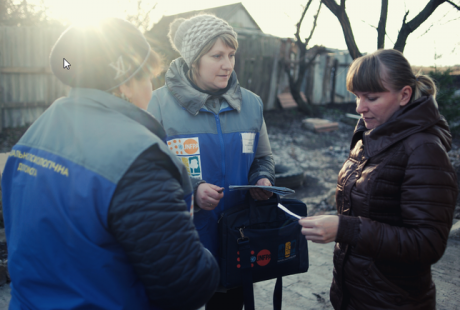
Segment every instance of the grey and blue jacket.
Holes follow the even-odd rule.
[[[229,191],[229,185],[240,185],[255,184],[260,178],[268,178],[274,185],[274,162],[263,117],[263,104],[259,96],[239,86],[235,72],[233,72],[228,89],[223,95],[215,96],[199,91],[191,83],[186,76],[187,68],[182,58],[177,58],[171,65],[165,76],[166,86],[154,91],[148,110],[160,121],[166,132],[166,142],[168,146],[184,164],[195,185],[199,179],[224,188],[224,196],[217,207],[211,211],[201,210],[195,214],[194,221],[203,244],[217,257],[219,252],[218,237],[218,219],[223,211],[243,201],[246,195],[246,191]]]
[[[68,97],[57,100],[28,130],[11,152],[5,168],[2,183],[4,215],[9,257],[8,265],[12,281],[10,309],[195,309],[203,305],[214,292],[219,280],[218,268],[214,258],[201,244],[190,215],[190,206],[193,201],[191,184],[183,165],[170,152],[162,140],[164,131],[160,124],[147,112],[117,97],[95,89],[72,89]]]

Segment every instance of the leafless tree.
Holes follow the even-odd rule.
[[[136,9],[133,14],[129,14],[125,9],[126,19],[136,26],[143,32],[149,30],[152,25],[151,14],[156,7],[157,3],[151,4],[150,2],[142,0],[137,0],[136,5]],[[146,2],[147,4],[149,6],[146,6]]]
[[[45,5],[43,0],[37,3],[31,3],[31,1],[23,0],[19,2],[15,2],[12,0],[0,0],[0,25],[15,26],[32,26],[41,23],[50,23],[55,22],[48,18],[47,13],[47,8]]]
[[[313,18],[313,25],[309,35],[304,41],[300,37],[300,29],[305,16],[313,0],[309,0],[304,9],[298,23],[296,24],[295,43],[298,49],[299,57],[299,61],[290,61],[289,59],[285,59],[285,71],[289,80],[290,91],[293,97],[300,109],[310,114],[312,113],[312,107],[309,96],[305,96],[306,102],[300,94],[302,81],[306,71],[313,63],[317,55],[325,52],[325,48],[321,46],[315,46],[311,48],[307,48],[315,30],[322,3],[319,4],[316,14]],[[291,72],[293,68],[297,70],[297,78],[295,79]]]
[[[417,14],[413,19],[407,22],[408,10],[404,16],[403,21],[396,41],[393,48],[402,52],[403,52],[405,47],[408,36],[427,20],[428,18],[436,9],[438,7],[445,2],[460,10],[460,6],[449,0],[429,0],[424,9]],[[336,16],[340,23],[343,31],[345,40],[350,54],[354,60],[362,55],[355,41],[348,16],[345,7],[346,0],[340,0],[340,5],[334,0],[321,0],[332,13]],[[377,29],[377,48],[383,48],[386,31],[386,25],[388,10],[388,0],[381,0],[381,11],[379,23]]]

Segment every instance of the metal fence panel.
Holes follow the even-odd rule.
[[[60,27],[24,27],[0,26],[0,94],[1,128],[26,126],[34,122],[54,100],[67,94],[68,88],[52,75],[49,65],[49,55],[52,47],[64,29]]]

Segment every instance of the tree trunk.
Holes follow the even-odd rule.
[[[353,59],[355,59],[362,56],[356,44],[349,19],[345,11],[345,1],[341,0],[341,4],[340,6],[333,0],[321,0],[328,8],[338,19],[342,27],[343,32],[346,43],[350,54]]]
[[[298,83],[295,81],[290,72],[290,67],[289,65],[285,65],[285,71],[288,77],[289,81],[290,92],[294,100],[297,104],[300,110],[311,116],[312,114],[312,107],[309,101],[309,99],[306,95],[307,101],[307,102],[303,100],[300,94],[300,86],[298,89],[296,86]],[[299,71],[299,76],[298,80],[302,80],[300,78],[300,69]],[[303,76],[305,72],[304,70],[303,74]]]
[[[384,44],[386,32],[386,27],[388,8],[388,0],[382,0],[381,13],[377,31],[378,32],[377,49],[381,49],[384,48]]]

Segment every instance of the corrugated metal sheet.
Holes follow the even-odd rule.
[[[336,84],[335,91],[336,97],[335,102],[349,102],[354,101],[356,97],[346,89],[346,76],[348,72],[349,65],[351,64],[353,60],[348,51],[335,51],[334,56],[338,61],[338,66],[336,76]]]
[[[1,124],[3,128],[25,126],[35,121],[54,100],[62,96],[66,95],[68,88],[55,78],[49,70],[49,55],[53,45],[64,29],[57,27],[20,27],[0,26],[0,104],[2,112]],[[28,104],[36,102],[40,107],[14,108],[15,103]]]
[[[314,104],[324,104],[333,102],[338,103],[355,101],[355,96],[346,90],[346,77],[349,66],[353,60],[347,51],[335,50],[328,49],[329,53],[318,55],[316,59],[315,64],[311,70],[313,70],[312,93],[310,98]],[[334,76],[333,71],[336,70],[335,75],[335,97],[332,99],[332,89],[334,84],[333,80]],[[334,60],[337,60],[337,67],[334,66]]]
[[[277,72],[279,70],[278,61],[279,53],[281,45],[281,40],[277,37],[249,30],[238,29],[238,38],[239,46],[235,60],[235,69],[241,86],[246,88],[259,95],[264,103],[264,110],[275,108]]]

